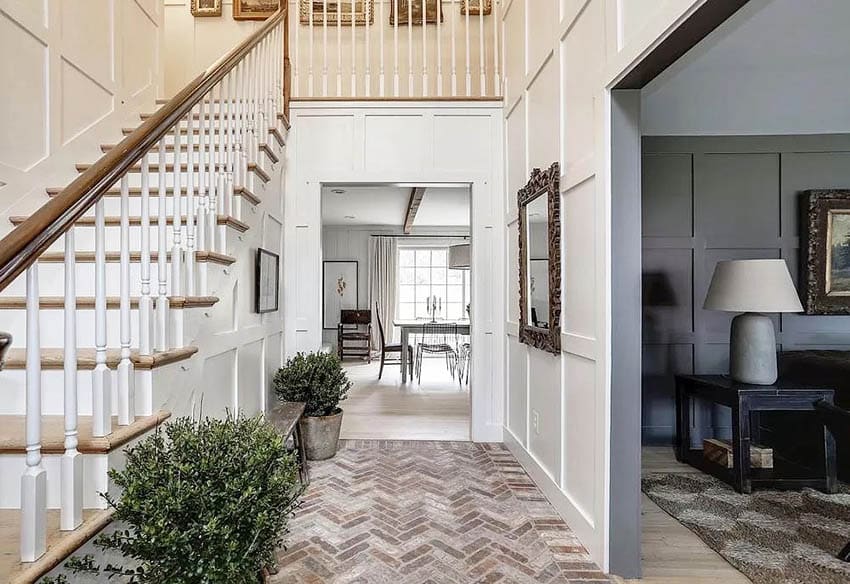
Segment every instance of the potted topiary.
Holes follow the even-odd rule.
[[[110,479],[121,491],[120,497],[102,494],[113,511],[117,528],[98,537],[94,544],[108,557],[122,556],[121,565],[110,562],[103,566],[90,555],[70,559],[63,570],[73,572],[73,582],[82,582],[81,575],[90,574],[93,579],[143,584],[153,583],[188,584],[208,583],[255,584],[268,578],[266,567],[274,564],[276,552],[282,544],[288,519],[301,491],[296,458],[288,449],[282,436],[260,417],[248,418],[228,416],[225,420],[183,418],[177,419],[126,450],[126,466],[123,470],[110,469]],[[45,582],[69,582],[64,573]]]
[[[279,369],[274,378],[273,383],[276,394],[281,401],[306,402],[305,415],[299,423],[304,439],[306,455],[309,460],[324,460],[332,457],[336,454],[343,413],[338,406],[340,401],[346,399],[348,391],[352,385],[343,369],[337,354],[316,352],[307,354],[301,352],[289,359],[283,367]]]

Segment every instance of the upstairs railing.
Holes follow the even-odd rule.
[[[225,253],[225,225],[239,221],[237,198],[251,196],[255,171],[262,168],[259,150],[276,139],[281,145],[288,105],[288,10],[284,5],[254,33],[201,74],[58,194],[0,241],[0,291],[6,288],[20,275],[26,272],[26,469],[22,478],[21,561],[36,561],[46,550],[46,473],[42,462],[41,345],[39,337],[40,298],[37,262],[61,237],[64,254],[64,385],[65,451],[61,465],[61,530],[74,530],[82,522],[82,466],[78,446],[77,347],[77,284],[75,230],[94,225],[95,293],[95,366],[92,383],[93,434],[100,437],[112,433],[111,366],[117,370],[118,425],[131,425],[137,415],[152,415],[152,397],[135,395],[135,376],[132,356],[131,307],[137,306],[138,329],[137,352],[143,356],[184,346],[182,313],[187,297],[207,294],[206,263],[195,262],[199,254]],[[115,303],[107,297],[107,261],[108,227],[119,227],[120,271],[119,317],[120,349],[117,366],[107,356],[108,309]],[[140,226],[141,281],[131,282],[130,226]],[[104,196],[110,193],[120,196],[120,220],[107,221]],[[130,193],[140,197],[140,216],[130,217]],[[131,287],[138,289],[139,298],[131,298]],[[156,268],[156,282],[151,279],[152,262]],[[155,200],[157,214],[150,211]]]
[[[500,14],[504,0],[290,0],[291,9],[297,9],[297,16],[291,19],[293,98],[320,98],[359,99],[500,98],[502,94]]]

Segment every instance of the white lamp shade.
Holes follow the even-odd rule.
[[[458,245],[453,245],[449,247],[449,269],[470,269],[470,244],[460,244]]]
[[[803,309],[785,261],[781,259],[761,259],[757,260],[735,260],[721,261],[717,263],[704,304],[704,309],[734,312],[762,312],[766,313],[789,312],[802,312]]]

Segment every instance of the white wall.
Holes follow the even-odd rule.
[[[610,541],[610,347],[612,326],[610,300],[610,145],[611,87],[655,45],[704,2],[699,0],[508,0],[503,15],[505,67],[506,199],[505,236],[508,246],[505,269],[508,294],[505,346],[507,370],[506,419],[506,442],[604,570],[609,570],[610,549],[623,543]],[[557,160],[561,164],[562,246],[562,354],[556,357],[518,342],[517,190],[524,185],[533,167],[545,168]],[[532,430],[532,411],[539,415],[539,431]],[[635,549],[639,540],[624,542]]]
[[[293,103],[287,163],[289,167],[286,203],[285,296],[286,354],[317,349],[321,342],[321,183],[368,184],[391,182],[422,183],[472,183],[472,305],[476,307],[472,328],[472,342],[477,348],[471,378],[473,440],[496,441],[502,440],[503,408],[502,344],[504,295],[503,278],[504,232],[495,227],[504,215],[503,199],[501,106],[487,102],[465,103],[361,103]]]
[[[846,97],[850,91],[850,43],[847,38],[847,24],[850,20],[850,3],[843,0],[753,0],[661,75],[643,89],[641,124],[643,135],[670,135],[809,134],[850,132],[850,111]]]
[[[137,125],[139,111],[152,108],[161,84],[160,45],[163,17],[161,0],[53,0],[40,2],[32,0],[0,0],[0,76],[3,80],[0,100],[0,218],[13,214],[29,214],[48,200],[44,189],[49,186],[63,186],[76,177],[75,162],[94,162],[100,155],[99,143],[120,141],[122,125]],[[12,228],[6,221],[0,221],[0,236]]]

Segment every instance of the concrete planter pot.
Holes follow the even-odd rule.
[[[314,461],[325,460],[331,458],[336,454],[342,421],[343,411],[339,408],[336,413],[326,416],[303,417],[299,423],[304,441],[304,445],[307,459]]]

